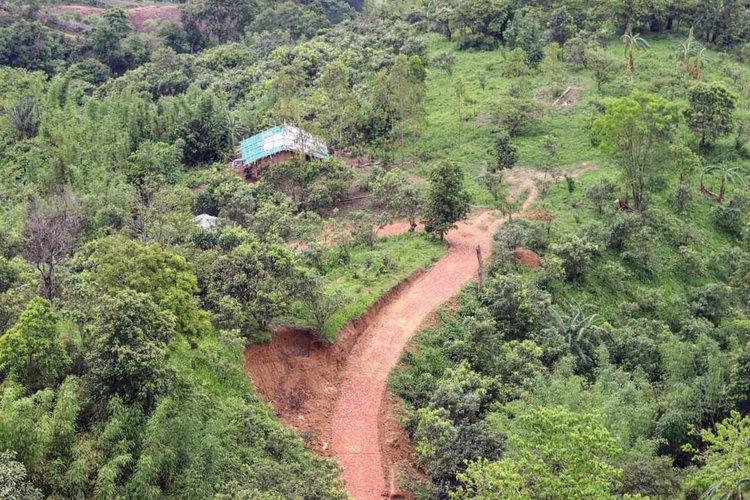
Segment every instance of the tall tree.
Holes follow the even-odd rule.
[[[697,489],[697,493],[702,494],[704,498],[719,498],[735,500],[740,500],[747,497],[750,492],[750,447],[748,443],[750,439],[750,416],[743,417],[737,412],[732,412],[731,416],[716,425],[715,431],[708,429],[702,430],[700,434],[703,441],[707,446],[705,450],[696,450],[695,459],[704,466],[696,469],[688,481],[691,487]]]
[[[607,100],[604,114],[594,121],[594,131],[601,140],[601,146],[612,154],[616,159],[623,172],[626,184],[632,196],[634,205],[637,210],[642,210],[644,206],[644,198],[654,174],[658,172],[660,165],[659,161],[674,132],[679,118],[677,105],[663,98],[635,91],[628,96]]]
[[[322,125],[326,125],[329,130],[329,136],[337,146],[348,145],[351,130],[355,120],[356,112],[356,97],[351,88],[351,77],[349,68],[340,60],[326,66],[318,80],[324,97],[325,114]]]
[[[469,213],[471,198],[464,186],[464,176],[459,166],[451,163],[442,162],[431,170],[428,178],[430,183],[426,199],[424,219],[425,228],[428,233],[436,234],[442,240],[448,231],[456,227],[456,223],[466,217]]]
[[[210,328],[205,311],[200,309],[195,296],[199,290],[196,275],[192,272],[192,267],[184,257],[164,250],[155,245],[146,245],[118,235],[100,239],[84,247],[77,257],[80,268],[85,271],[77,275],[83,285],[75,289],[82,294],[81,300],[83,304],[94,302],[97,295],[112,295],[123,289],[128,289],[148,295],[161,309],[172,313],[176,321],[175,330],[189,338],[195,338],[202,335]]]
[[[406,134],[414,133],[422,122],[424,117],[425,73],[418,55],[409,58],[401,53],[396,59],[390,70],[378,79],[375,90],[376,100],[380,101],[380,107],[386,110],[391,122],[393,135],[398,137],[402,166],[405,160]]]
[[[140,403],[145,410],[153,409],[159,396],[165,394],[171,383],[172,372],[165,362],[167,344],[173,338],[175,319],[173,315],[157,306],[148,295],[125,289],[112,296],[101,297],[96,318],[93,327],[93,342],[86,356],[92,387],[95,393],[106,398],[118,396],[128,403]]]
[[[409,181],[406,173],[399,169],[393,169],[384,174],[377,179],[372,187],[373,195],[386,209],[387,223],[396,218],[403,218],[407,220],[410,226],[410,231],[414,231],[417,226],[417,219],[423,200],[423,193],[420,187]]]
[[[460,35],[459,45],[463,47],[473,47],[486,49],[496,47],[503,39],[503,35],[511,18],[511,7],[509,3],[503,0],[459,0],[455,8],[452,24]]]
[[[37,296],[29,304],[10,330],[0,337],[0,372],[7,374],[13,380],[25,386],[30,393],[46,387],[51,387],[65,376],[70,365],[71,361],[58,336],[59,317],[52,311],[50,302]]]
[[[26,258],[35,265],[40,274],[42,282],[42,296],[49,300],[53,298],[56,293],[57,282],[55,272],[60,262],[69,257],[75,246],[76,238],[81,228],[82,220],[79,203],[66,194],[52,196],[47,200],[34,200],[27,216],[24,232],[24,253]]]
[[[212,293],[216,294],[217,305],[220,312],[220,322],[224,325],[240,329],[248,336],[267,332],[272,321],[288,311],[299,276],[296,257],[286,246],[270,243],[262,243],[251,237],[246,237],[242,243],[217,260],[213,268]]]
[[[235,39],[243,34],[245,26],[252,20],[252,12],[258,11],[258,6],[247,0],[190,0],[181,10],[182,20],[189,37],[193,43],[193,49],[198,48],[203,40],[213,43],[225,43]]]
[[[125,179],[137,189],[142,204],[146,205],[150,204],[156,191],[165,184],[173,184],[178,180],[183,168],[181,163],[182,153],[182,141],[175,145],[158,142],[144,141],[129,158],[129,162]]]
[[[700,145],[704,146],[732,131],[734,124],[734,111],[736,104],[736,97],[722,83],[714,82],[709,84],[700,82],[690,89],[688,96],[689,105],[684,113],[688,127],[701,138]]]

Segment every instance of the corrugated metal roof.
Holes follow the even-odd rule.
[[[288,125],[283,125],[270,128],[240,142],[240,153],[244,164],[251,163],[283,151],[303,152],[311,156],[319,158],[324,158],[328,156],[327,146],[324,142],[312,135],[296,127]]]

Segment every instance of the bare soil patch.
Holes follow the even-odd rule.
[[[570,86],[553,102],[553,106],[558,107],[566,107],[577,103],[580,98],[581,94],[584,88],[580,86]]]
[[[552,212],[541,210],[533,210],[531,211],[523,211],[518,214],[519,217],[532,220],[549,221],[556,219],[556,215]]]
[[[127,11],[137,32],[141,33],[151,31],[148,21],[150,20],[170,22],[181,26],[181,16],[178,6],[174,5],[163,5],[161,6],[151,6],[132,8]]]
[[[142,33],[151,31],[149,20],[172,22],[176,24],[181,24],[181,18],[178,6],[174,5],[156,5],[131,8],[126,10],[137,32]],[[106,9],[102,8],[77,5],[60,5],[47,8],[42,12],[45,19],[50,15],[55,16],[70,15],[78,17],[82,20],[93,18],[102,15]]]
[[[514,257],[526,266],[532,268],[537,268],[541,266],[541,260],[540,256],[531,250],[521,247],[517,247],[514,252]]]

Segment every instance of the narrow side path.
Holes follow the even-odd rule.
[[[480,245],[485,259],[490,255],[493,235],[503,222],[490,212],[478,212],[448,235],[450,252],[403,292],[396,301],[384,308],[361,335],[349,356],[342,374],[341,383],[332,418],[332,451],[342,467],[347,490],[355,500],[379,499],[387,490],[378,424],[379,411],[386,392],[388,375],[398,362],[404,348],[430,313],[459,293],[462,287],[474,277],[477,270],[476,246]],[[523,210],[530,206],[537,194],[534,185],[528,182],[529,195],[524,204]]]

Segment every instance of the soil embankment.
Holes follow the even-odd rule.
[[[360,336],[388,304],[397,299],[403,291],[427,271],[419,270],[400,283],[383,296],[359,319],[350,323],[340,332],[336,344],[330,345],[316,339],[311,332],[295,327],[284,326],[275,329],[273,341],[249,346],[245,351],[245,368],[250,375],[256,390],[265,401],[273,405],[275,413],[284,424],[297,430],[303,437],[309,446],[322,455],[331,456],[331,417],[338,394],[341,373],[346,365],[349,354]]]

